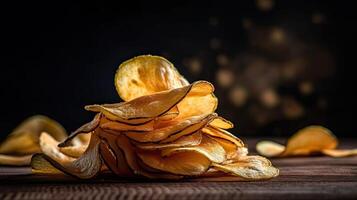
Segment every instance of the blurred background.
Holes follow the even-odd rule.
[[[44,114],[60,122],[68,131],[72,131],[93,117],[93,113],[86,112],[83,108],[86,104],[120,102],[113,84],[114,73],[120,63],[132,57],[143,54],[161,55],[169,59],[190,82],[203,79],[214,83],[219,101],[218,112],[235,123],[234,134],[248,136],[288,136],[306,125],[320,124],[329,128],[339,137],[357,137],[355,121],[355,81],[354,72],[356,57],[356,22],[354,18],[355,8],[350,1],[250,0],[229,2],[219,1],[191,1],[139,2],[110,4],[102,3],[70,4],[30,3],[24,4],[16,3],[1,6],[1,34],[0,87],[1,95],[0,138],[4,138],[13,128],[25,118],[35,114]]]

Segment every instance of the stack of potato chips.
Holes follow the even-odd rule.
[[[133,58],[120,65],[115,77],[115,85],[119,95],[125,101],[120,103],[85,106],[86,110],[92,111],[97,113],[94,119],[71,134],[64,142],[60,143],[47,133],[42,133],[39,142],[42,154],[36,154],[32,159],[32,165],[35,173],[55,173],[57,169],[80,178],[91,178],[107,168],[120,177],[143,177],[165,179],[195,178],[217,180],[255,180],[268,179],[276,176],[280,173],[266,158],[259,156],[248,156],[248,151],[243,142],[226,130],[233,127],[232,123],[215,113],[218,101],[214,94],[214,88],[212,84],[206,81],[198,81],[190,84],[179,73],[170,62],[161,57],[147,55]],[[78,137],[88,138],[78,145],[72,141]]]

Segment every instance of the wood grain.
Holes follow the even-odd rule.
[[[272,159],[273,164],[279,168],[281,173],[279,177],[271,180],[258,182],[193,182],[188,180],[177,182],[162,182],[146,180],[131,180],[119,179],[110,174],[102,175],[92,180],[80,180],[70,177],[35,176],[30,174],[29,168],[0,167],[0,199],[357,199],[357,157],[337,158],[330,158],[325,156],[289,158],[281,159]],[[346,148],[357,147],[357,140],[348,139],[342,142],[342,148]],[[249,147],[253,147],[257,139],[247,139]],[[255,149],[250,149],[253,153]]]

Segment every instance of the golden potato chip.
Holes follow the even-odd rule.
[[[207,126],[208,123],[217,117],[217,115],[216,113],[212,113],[203,119],[198,123],[192,125],[179,132],[177,132],[168,136],[166,139],[160,141],[160,143],[169,143],[174,141],[181,137],[189,134],[196,131],[201,129],[206,126]]]
[[[240,147],[244,147],[244,143],[238,138],[232,134],[227,131],[224,130],[219,128],[214,128],[210,126],[208,126],[204,128],[203,127],[202,132],[211,136],[221,138],[232,142],[236,145]]]
[[[233,160],[237,158],[239,158],[239,156],[246,156],[248,153],[248,151],[246,147],[237,146],[237,145],[229,140],[224,139],[217,137],[215,137],[211,136],[211,138],[218,142],[224,149],[226,153],[226,156],[227,160]]]
[[[163,114],[168,111],[186,96],[192,88],[196,87],[199,84],[193,84],[172,90],[166,91],[161,92],[146,96],[139,97],[133,100],[119,104],[117,107],[105,105],[90,105],[85,107],[87,110],[95,112],[102,112],[105,116],[111,120],[116,121],[132,124],[144,123],[150,120]],[[129,120],[136,120],[132,121]]]
[[[178,102],[177,106],[179,113],[180,114],[176,117],[183,119],[191,116],[206,115],[213,113],[216,109],[218,104],[218,100],[213,93],[214,91],[214,87],[211,83],[204,81],[198,81],[194,83],[197,87],[192,87],[191,91],[189,92],[185,98],[184,98],[179,102]]]
[[[227,120],[222,117],[218,117],[216,118],[209,123],[210,126],[217,128],[226,129],[230,129],[234,127],[233,123],[228,120]]]
[[[137,125],[132,125],[118,122],[114,121],[109,121],[101,124],[100,127],[105,130],[109,130],[121,132],[122,131],[150,131],[154,130],[154,126],[155,122],[156,121],[152,120],[148,122],[143,124]]]
[[[40,152],[40,148],[38,143],[39,137],[41,132],[45,131],[52,135],[57,140],[62,141],[68,136],[64,128],[60,124],[53,120],[45,116],[40,115],[36,115],[27,119],[23,122],[11,133],[9,135],[0,145],[0,154],[17,155],[28,155]]]
[[[193,146],[177,147],[173,148],[168,148],[161,151],[161,156],[170,156],[183,152],[188,152],[190,153],[195,152],[203,155],[211,161],[217,163],[221,163],[225,161],[226,159],[226,153],[224,149],[219,143],[207,136],[203,135],[202,138],[201,142],[199,145]]]
[[[256,149],[258,153],[264,156],[269,157],[275,157],[281,155],[285,150],[285,146],[271,141],[261,141],[256,145]]]
[[[117,154],[118,152],[117,156],[120,155],[119,157],[125,158],[125,162],[122,160],[118,160],[118,166],[126,163],[130,168],[131,169],[133,174],[144,176],[149,178],[158,179],[179,179],[183,177],[181,176],[164,173],[155,173],[148,171],[146,171],[138,161],[139,159],[136,152],[135,153],[135,148],[131,143],[129,139],[124,135],[116,135],[117,140],[116,138],[115,142],[118,149]],[[104,132],[100,132],[102,137],[106,137],[110,134]],[[109,159],[102,155],[104,160]],[[116,150],[114,150],[115,155],[116,154]]]
[[[278,176],[279,172],[279,170],[271,165],[270,161],[263,157],[259,156],[243,156],[233,163],[221,165],[222,164],[212,163],[212,164],[216,169],[237,176],[241,177],[248,180],[254,180],[269,179]]]
[[[285,151],[283,152],[281,156],[292,155],[308,155],[315,152],[319,152],[323,149],[335,149],[338,144],[336,137],[327,129],[321,126],[309,126],[302,129],[295,134],[288,140]]]
[[[269,157],[273,157],[277,156],[281,157],[290,156],[303,156],[310,155],[316,153],[320,153],[324,150],[335,149],[338,144],[336,137],[327,129],[321,126],[308,126],[308,127],[301,129],[290,138],[289,139],[285,147],[282,145],[273,142],[267,141],[262,141],[257,144],[256,148],[258,152],[262,155]]]
[[[116,142],[118,138],[114,135],[109,134],[103,131],[100,135],[101,140],[100,148],[102,157],[107,166],[109,167],[111,171],[120,176],[125,177],[130,177],[134,175],[133,172],[128,165],[124,154],[120,148],[118,147]]]
[[[192,152],[186,152],[176,153],[170,156],[166,157],[162,157],[159,151],[138,151],[138,155],[143,162],[147,165],[153,168],[157,169],[174,174],[183,175],[198,175],[202,174],[207,170],[210,165],[210,160],[200,153]]]
[[[211,86],[211,84],[205,81],[199,81],[187,86],[167,91],[160,92],[145,96],[139,97],[130,101],[119,104],[115,107],[106,105],[94,105],[86,106],[85,108],[90,111],[97,112],[102,112],[105,116],[111,120],[116,121],[123,122],[131,124],[138,124],[147,122],[151,120],[156,117],[160,116],[172,109],[176,104],[188,101],[193,98],[196,100],[201,98],[200,94],[205,95],[207,93],[202,91]],[[185,109],[181,109],[177,104],[180,114],[185,114]],[[189,112],[198,112],[198,110],[204,108],[198,107],[193,109],[194,111]],[[207,105],[205,113],[211,107]]]
[[[47,160],[54,166],[58,169],[64,172],[80,178],[86,179],[95,176],[101,169],[102,164],[101,159],[99,153],[99,145],[100,141],[97,135],[98,135],[97,131],[92,133],[90,142],[88,147],[84,153],[78,158],[74,158],[66,155],[61,152],[57,146],[59,143],[49,135],[45,132],[41,134],[40,139],[40,146],[46,160]]]
[[[158,117],[157,117],[156,121],[169,121],[175,119],[179,114],[179,112],[177,106],[174,106],[174,107],[169,110],[169,111]]]
[[[193,146],[201,144],[202,136],[201,132],[197,131],[197,132],[181,137],[178,139],[170,143],[142,143],[136,142],[136,147],[147,150],[156,150],[169,148],[180,147]]]
[[[149,55],[144,55],[133,58],[122,63],[119,67],[115,75],[115,86],[118,93],[121,98],[125,101],[129,101],[138,97],[149,95],[154,93],[172,89],[179,88],[185,86],[189,84],[186,79],[182,77],[173,65],[169,61],[162,57]]]
[[[159,129],[155,129],[155,130],[143,133],[133,131],[127,132],[122,132],[131,139],[132,139],[139,142],[156,142],[169,138],[169,136],[175,135],[179,135],[179,137],[195,132],[203,126],[208,123],[208,122],[213,115],[214,114],[207,116],[194,116],[186,119],[175,124],[171,126],[167,126]]]

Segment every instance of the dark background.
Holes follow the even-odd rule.
[[[38,3],[24,4],[19,2],[1,6],[1,35],[0,86],[1,95],[0,136],[4,137],[22,120],[34,114],[44,114],[59,121],[68,131],[72,131],[92,118],[93,114],[85,111],[83,107],[88,104],[120,102],[113,84],[114,73],[120,63],[134,56],[144,54],[157,54],[168,58],[190,82],[201,79],[207,80],[214,83],[220,101],[218,112],[223,116],[232,120],[236,125],[234,133],[243,135],[288,136],[298,129],[310,124],[320,124],[329,128],[338,136],[349,136],[356,137],[355,106],[355,80],[354,69],[356,65],[356,22],[354,18],[355,9],[351,1],[287,1],[252,0],[227,2],[221,1],[179,1],[118,3],[114,5],[104,3],[68,4]]]

